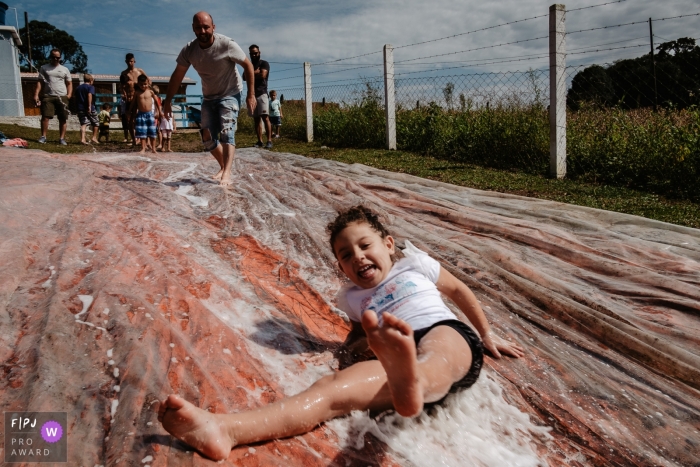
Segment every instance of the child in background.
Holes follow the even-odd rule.
[[[171,136],[175,129],[175,122],[172,113],[167,114],[163,114],[161,118],[159,127],[160,133],[162,137],[162,141],[161,152],[172,152],[171,147]]]
[[[133,101],[135,91],[133,83],[129,82],[124,85],[119,111],[124,135],[123,143],[129,143],[129,136],[131,139],[132,145],[136,145],[134,137],[134,130],[130,114],[131,105]]]
[[[85,137],[88,124],[92,126],[93,133],[91,143],[99,143],[97,136],[98,132],[98,118],[95,106],[95,97],[94,79],[92,75],[86,73],[84,76],[84,83],[80,84],[76,89],[76,104],[78,112],[78,117],[81,128],[81,143],[86,145],[89,144]]]
[[[140,140],[142,148],[140,154],[145,154],[147,143],[150,147],[152,153],[156,153],[156,147],[155,142],[157,134],[156,119],[161,113],[160,105],[149,85],[148,77],[145,75],[140,75],[137,80],[137,90],[131,105],[131,116],[134,123],[134,137]]]
[[[102,104],[100,113],[98,114],[99,128],[99,133],[98,142],[104,135],[105,139],[105,143],[110,141],[109,128],[111,120],[111,116],[110,113],[113,106],[109,103]]]
[[[269,104],[269,116],[272,128],[273,138],[279,138],[280,136],[281,120],[283,116],[281,108],[281,102],[277,98],[277,94],[275,90],[270,92],[270,96],[271,100]]]
[[[425,253],[406,242],[405,257],[393,263],[394,241],[373,211],[361,206],[357,206],[339,214],[328,226],[331,247],[338,262],[338,267],[352,282],[351,287],[345,286],[339,294],[338,304],[352,320],[353,329],[345,345],[351,343],[353,337],[366,334],[366,343],[378,359],[358,362],[334,374],[323,377],[302,393],[257,409],[228,414],[216,414],[200,409],[176,395],[171,395],[159,404],[158,419],[169,433],[213,459],[226,459],[234,446],[293,436],[310,431],[326,420],[345,415],[355,410],[379,412],[391,409],[406,417],[419,415],[426,403],[441,402],[447,394],[474,385],[480,372],[484,347],[497,359],[503,353],[517,358],[523,355],[522,347],[494,335],[477,299],[467,286]],[[465,322],[459,321],[441,299],[442,292],[466,315]],[[467,319],[477,330],[481,338],[466,323]],[[347,347],[360,349],[356,343]]]

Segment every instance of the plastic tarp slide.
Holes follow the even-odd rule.
[[[62,155],[0,148],[0,403],[3,411],[67,411],[69,465],[207,465],[211,462],[167,434],[155,419],[155,401],[176,392],[200,407],[218,413],[248,410],[296,393],[339,367],[333,352],[349,333],[349,324],[335,305],[335,294],[344,283],[326,239],[325,226],[340,209],[363,203],[381,213],[400,247],[408,240],[434,257],[475,292],[496,332],[521,342],[528,355],[521,360],[488,358],[478,384],[412,420],[388,412],[374,417],[358,412],[322,425],[306,435],[234,448],[224,465],[347,466],[353,465],[688,466],[700,463],[700,231],[626,215],[539,200],[468,189],[371,168],[254,149],[237,150],[233,186],[224,190],[209,178],[217,167],[209,154],[141,155],[113,153]]]

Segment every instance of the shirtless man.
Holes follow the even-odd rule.
[[[254,112],[256,105],[256,99],[254,93],[254,68],[239,45],[231,39],[215,32],[215,26],[209,13],[202,11],[194,15],[192,27],[196,37],[182,49],[177,59],[177,65],[170,79],[166,98],[163,103],[164,114],[168,115],[172,113],[171,102],[191,64],[201,76],[203,99],[201,112],[201,133],[203,145],[218,162],[220,169],[213,178],[220,181],[221,186],[231,185],[231,169],[235,151],[235,134],[241,101],[242,81],[236,65],[241,65],[245,70],[247,85],[246,102],[249,112]]]
[[[155,97],[155,93],[150,88],[148,84],[148,77],[145,75],[140,75],[137,79],[136,93],[131,105],[131,115],[135,130],[135,137],[141,141],[142,150],[139,153],[145,154],[148,139],[152,153],[156,153],[156,149],[155,141],[157,136],[156,117],[152,110],[155,106],[157,116],[160,115],[161,111],[160,105]]]
[[[137,84],[138,77],[146,74],[144,70],[135,67],[136,62],[133,53],[127,53],[125,57],[125,61],[127,65],[127,69],[123,70],[120,75],[120,83],[122,87],[122,96],[125,92],[124,90],[127,83],[132,83],[136,88]]]

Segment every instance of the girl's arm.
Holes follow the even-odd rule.
[[[522,347],[515,343],[506,340],[494,334],[476,297],[467,286],[448,271],[441,267],[437,285],[438,290],[452,300],[463,313],[471,324],[475,326],[482,339],[485,348],[490,351],[495,358],[501,358],[501,353],[518,358],[524,355]]]

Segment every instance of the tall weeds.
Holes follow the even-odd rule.
[[[640,189],[677,198],[700,201],[700,110],[694,108],[679,110],[668,109],[655,112],[648,109],[626,110],[583,106],[578,111],[569,113],[567,127],[567,174],[570,178]],[[463,106],[458,110],[449,110],[435,104],[413,109],[399,107],[396,111],[398,148],[449,160],[547,175],[549,168],[549,132],[548,111],[543,105],[517,102],[503,102],[489,107],[473,108]],[[381,148],[385,146],[384,110],[378,95],[370,90],[352,104],[314,106],[314,134],[317,141],[336,147]],[[284,110],[291,118],[285,120],[283,130],[287,135],[303,138],[305,134],[305,121],[302,104]]]

